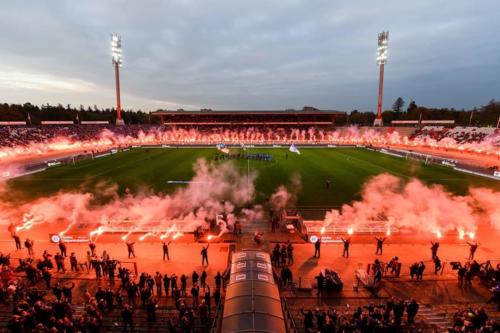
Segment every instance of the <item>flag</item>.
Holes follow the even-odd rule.
[[[217,144],[216,147],[218,150],[226,154],[230,153],[229,152],[229,150],[225,144],[221,142],[222,143]]]
[[[292,152],[300,155],[300,152],[298,148],[292,143],[289,149],[289,151],[291,151]]]
[[[27,118],[30,125],[31,127],[32,123],[31,117],[29,112],[28,111]]]
[[[80,123],[79,114],[77,111],[76,116],[77,124],[79,124]]]

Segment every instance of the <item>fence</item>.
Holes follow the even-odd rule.
[[[296,324],[292,314],[291,313],[286,297],[282,296],[281,301],[283,312],[285,319],[286,332],[289,333],[293,333],[298,332]]]

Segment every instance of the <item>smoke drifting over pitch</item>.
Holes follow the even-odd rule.
[[[130,222],[136,227],[152,227],[159,233],[164,233],[175,223],[181,223],[185,226],[194,228],[205,223],[205,219],[215,219],[217,214],[225,213],[229,224],[234,223],[236,209],[244,207],[253,200],[255,193],[254,184],[257,174],[252,172],[248,173],[241,173],[232,163],[215,164],[209,163],[203,159],[199,159],[193,166],[195,174],[190,183],[186,187],[178,188],[172,195],[156,194],[147,191],[143,191],[135,195],[129,194],[119,197],[116,185],[106,186],[101,185],[98,191],[101,196],[107,197],[107,203],[103,204],[96,203],[94,195],[90,193],[68,192],[61,192],[55,195],[38,199],[19,206],[4,202],[0,203],[0,220],[6,223],[24,221],[18,230],[22,230],[38,224],[65,221],[69,226],[63,231],[68,232],[76,223],[83,223],[88,225],[92,228],[97,228],[101,225],[106,225],[110,220],[119,222],[126,221]],[[260,212],[260,208],[256,212],[246,209],[241,213],[246,218],[251,218]]]
[[[147,189],[135,194],[119,195],[117,185],[99,184],[95,190],[99,195],[99,201],[93,193],[75,191],[63,192],[18,205],[8,201],[0,201],[0,221],[6,226],[12,223],[16,224],[20,233],[36,225],[56,223],[65,227],[60,230],[48,229],[52,232],[67,233],[73,231],[82,224],[94,230],[94,235],[99,235],[110,222],[126,222],[131,226],[130,233],[137,228],[148,228],[153,231],[143,237],[178,237],[181,229],[194,229],[205,224],[207,219],[216,219],[218,214],[225,214],[225,222],[220,225],[220,235],[228,230],[238,218],[243,225],[251,220],[264,220],[267,216],[266,210],[259,204],[252,206],[256,194],[255,183],[258,173],[242,171],[230,162],[219,164],[210,163],[201,158],[192,166],[195,174],[188,186],[179,188],[171,194],[154,193]],[[389,229],[395,227],[425,234],[441,235],[447,232],[458,232],[461,237],[465,236],[474,237],[480,223],[488,223],[500,231],[500,192],[483,188],[470,188],[468,195],[458,196],[447,192],[442,186],[425,184],[416,179],[407,181],[388,174],[379,174],[364,184],[360,200],[344,205],[340,209],[327,212],[324,222],[325,227],[332,225],[346,225],[354,233],[367,223],[376,220]],[[295,206],[301,187],[300,175],[294,174],[288,186],[280,185],[269,199],[269,204],[275,211]],[[3,188],[0,192],[8,191],[4,184],[0,184]]]
[[[480,222],[486,222],[500,230],[500,193],[489,189],[481,188],[471,188],[466,196],[456,196],[446,191],[441,185],[427,185],[416,179],[404,181],[400,178],[387,174],[380,174],[365,183],[361,194],[362,198],[348,205],[343,205],[340,210],[333,210],[327,213],[324,222],[326,226],[338,224],[349,225],[355,231],[370,221],[380,221],[385,222],[387,228],[395,227],[423,233],[441,235],[446,232],[456,231],[461,235],[474,236]]]
[[[270,200],[271,207],[276,211],[287,208],[292,207],[296,204],[298,195],[302,187],[300,174],[294,173],[288,186],[282,185],[278,186],[275,192],[271,195]]]

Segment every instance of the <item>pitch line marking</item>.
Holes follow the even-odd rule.
[[[390,173],[396,174],[400,176],[405,178],[410,179],[411,177],[400,173],[387,168],[371,162],[367,161],[351,156],[350,157],[354,160],[356,160],[360,162],[369,164],[378,168],[386,171]]]

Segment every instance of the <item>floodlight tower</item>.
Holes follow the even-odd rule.
[[[388,44],[389,32],[378,33],[377,63],[380,69],[379,76],[379,90],[378,99],[377,114],[376,118],[374,122],[374,126],[383,126],[382,115],[382,105],[383,89],[384,71],[384,67],[387,61]]]
[[[116,125],[124,125],[124,121],[123,121],[121,113],[120,90],[119,68],[122,64],[122,54],[121,41],[121,37],[116,34],[111,34],[111,42],[112,64],[115,70],[116,93],[117,103],[117,114]]]

